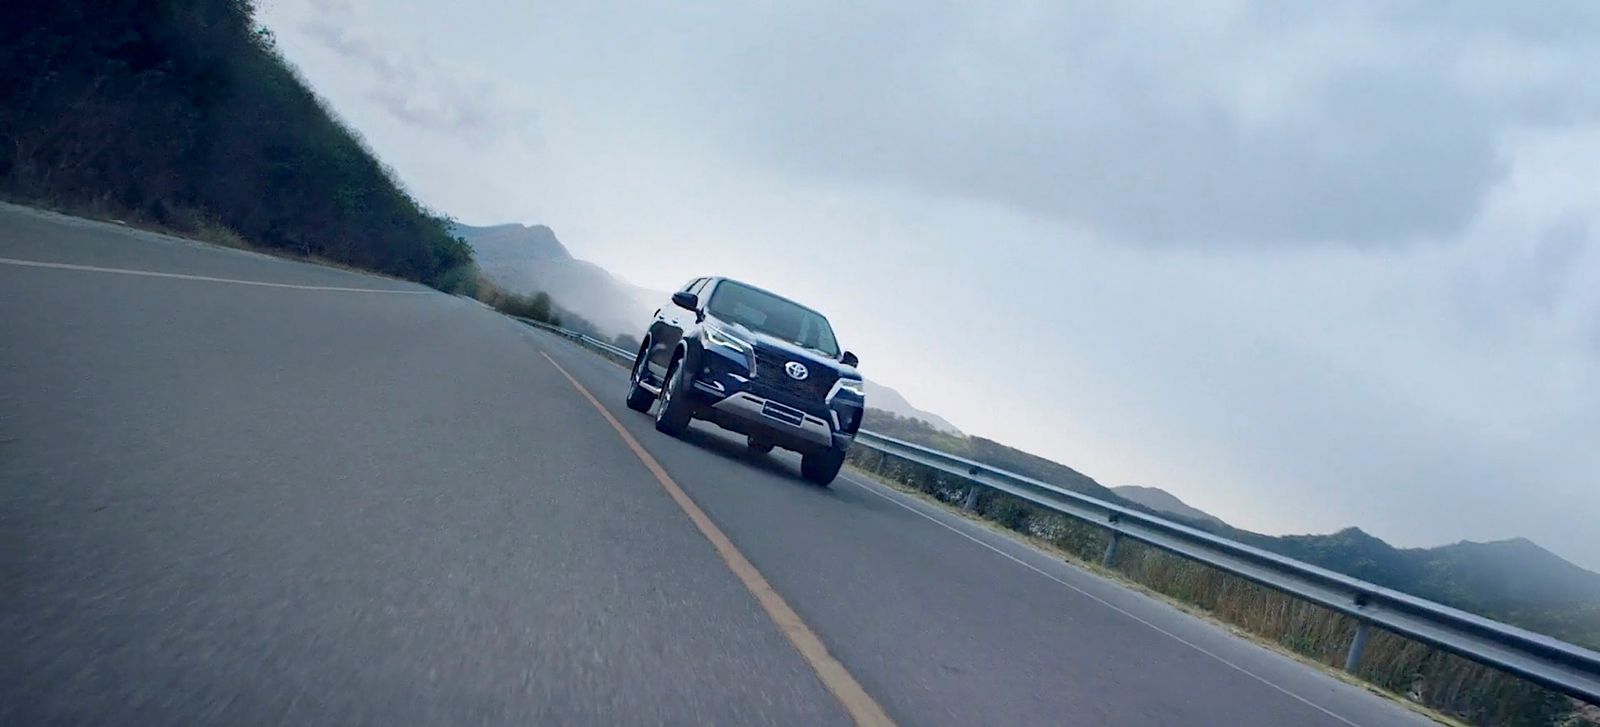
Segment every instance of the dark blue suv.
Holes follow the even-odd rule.
[[[656,429],[678,437],[696,417],[745,435],[751,450],[764,453],[777,446],[801,453],[803,477],[826,486],[836,477],[860,424],[864,409],[864,387],[855,355],[840,349],[827,319],[815,311],[755,286],[724,278],[698,278],[671,296],[671,303],[656,311],[634,363],[627,398],[628,407],[646,413],[656,404]]]

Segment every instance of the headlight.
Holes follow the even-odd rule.
[[[865,395],[864,381],[860,379],[840,378],[838,384],[840,391],[852,393],[864,399]]]
[[[734,336],[729,332],[719,327],[706,324],[703,328],[703,341],[707,344],[724,348],[746,355],[753,355],[753,347],[748,343]]]

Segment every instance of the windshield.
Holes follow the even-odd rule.
[[[839,355],[839,350],[829,323],[823,316],[786,299],[731,281],[724,281],[717,286],[706,308],[711,315],[784,340],[835,358]]]

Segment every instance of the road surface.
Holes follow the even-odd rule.
[[[461,299],[403,283],[17,208],[0,206],[0,652],[0,725],[43,724],[850,724],[876,713],[902,725],[1428,725],[1411,711],[912,498],[846,476],[826,490],[801,481],[794,456],[748,456],[738,438],[699,422],[684,441],[667,438],[622,405],[624,372],[601,358]]]

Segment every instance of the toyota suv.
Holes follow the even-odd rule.
[[[697,417],[746,436],[749,449],[763,454],[778,446],[802,454],[801,474],[810,481],[827,486],[836,476],[861,422],[864,409],[864,387],[855,354],[841,350],[825,316],[778,295],[738,281],[715,277],[695,279],[671,296],[671,302],[657,310],[634,362],[627,395],[629,408],[648,413],[654,405],[657,430],[679,437]]]

